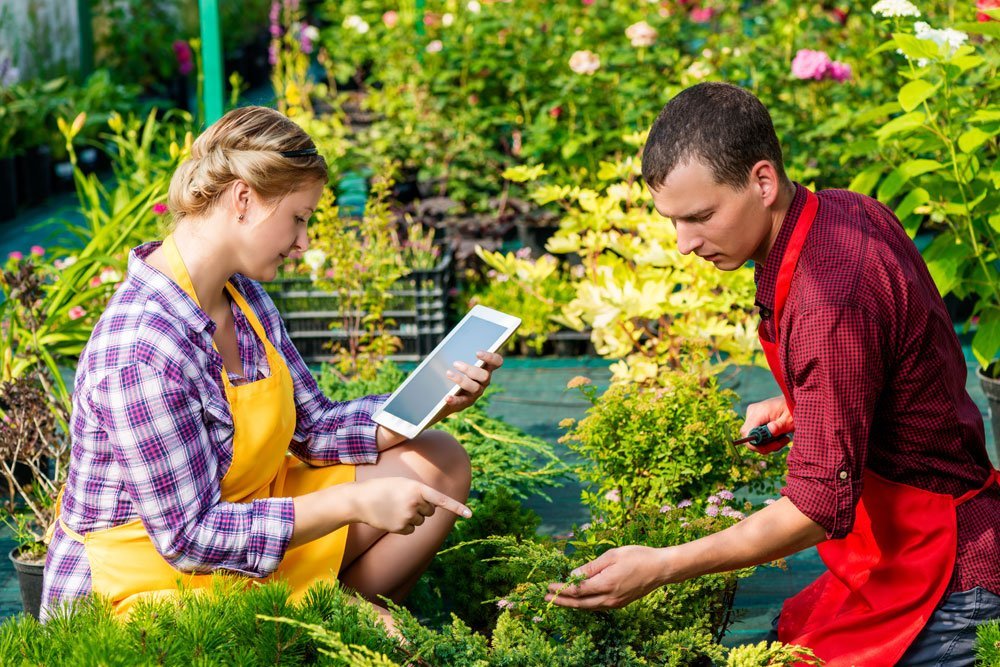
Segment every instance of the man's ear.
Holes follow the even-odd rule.
[[[781,185],[781,180],[777,171],[773,163],[768,160],[759,160],[751,169],[750,176],[751,184],[757,186],[760,193],[761,201],[764,207],[771,207],[776,201],[780,193]]]

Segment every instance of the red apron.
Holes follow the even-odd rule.
[[[924,627],[946,591],[954,567],[957,544],[957,525],[955,508],[1000,481],[1000,471],[993,471],[983,486],[956,499],[946,494],[940,494],[893,482],[866,469],[853,531],[842,539],[825,541],[816,547],[829,571],[784,603],[777,632],[782,642],[806,646],[831,667],[852,665],[874,667],[894,665]],[[785,383],[778,348],[778,328],[801,249],[814,220],[819,203],[814,193],[809,192],[779,269],[773,313],[775,343],[760,338],[769,365],[794,416],[794,399]]]

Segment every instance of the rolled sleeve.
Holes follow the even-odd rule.
[[[874,319],[853,305],[823,304],[797,315],[790,324],[785,368],[792,369],[795,429],[793,445],[789,453],[787,486],[781,491],[799,510],[826,530],[828,539],[840,539],[853,529],[856,507],[862,493],[863,478],[875,409],[883,384],[884,375],[880,329]]]
[[[246,503],[222,502],[219,481],[219,464],[208,437],[201,404],[195,387],[184,379],[139,363],[115,370],[96,384],[89,398],[91,407],[107,434],[115,460],[121,468],[124,486],[157,551],[175,568],[184,572],[210,572],[221,568],[260,578],[272,573],[283,558],[294,529],[294,506],[291,498],[269,498]]]

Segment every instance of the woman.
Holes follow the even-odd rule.
[[[108,597],[121,614],[143,598],[175,595],[178,587],[210,586],[209,572],[225,571],[288,581],[297,597],[315,580],[334,576],[369,600],[405,598],[460,514],[468,518],[469,460],[461,446],[445,433],[429,431],[410,441],[370,420],[386,397],[371,396],[338,404],[325,398],[283,328],[278,312],[257,281],[272,280],[285,258],[297,258],[308,248],[307,224],[327,181],[327,166],[309,137],[294,123],[270,108],[246,107],[228,113],[195,140],[190,157],[173,174],[167,203],[177,227],[166,240],[136,247],[129,257],[127,277],[96,326],[77,368],[71,424],[72,460],[44,570],[43,619],[59,605],[92,592]],[[481,395],[503,358],[483,351],[484,368],[459,365],[449,374],[462,390],[450,398],[440,417],[470,406]]]

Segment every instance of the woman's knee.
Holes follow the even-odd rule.
[[[428,430],[411,441],[412,450],[432,464],[433,470],[431,474],[438,479],[425,481],[433,486],[437,483],[448,486],[454,495],[462,495],[467,497],[471,481],[471,463],[467,451],[451,434],[437,430]]]

